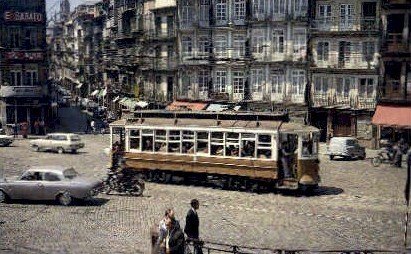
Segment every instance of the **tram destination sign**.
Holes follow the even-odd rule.
[[[4,19],[5,21],[22,22],[31,22],[40,23],[43,21],[43,17],[42,13],[32,12],[25,12],[9,11],[5,11],[4,14]]]

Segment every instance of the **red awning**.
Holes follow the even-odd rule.
[[[166,107],[166,109],[171,111],[186,110],[197,111],[204,110],[208,105],[208,103],[194,102],[175,101],[174,101]]]
[[[375,113],[372,119],[372,123],[375,125],[389,126],[407,128],[411,128],[411,106],[392,106],[378,105],[376,109]]]

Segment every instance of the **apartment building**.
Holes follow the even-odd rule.
[[[407,0],[382,0],[381,17],[382,23],[381,46],[381,85],[379,89],[379,99],[375,114],[373,118],[373,122],[377,127],[377,140],[383,139],[398,140],[403,137],[406,141],[411,141],[411,75],[411,36],[410,32],[411,24],[411,1]]]
[[[308,70],[307,53],[308,28],[308,1],[302,0],[253,0],[249,1],[241,0],[200,0],[196,1],[180,0],[178,4],[179,23],[178,34],[179,58],[179,75],[178,98],[227,101],[243,103],[250,110],[256,109],[285,110],[293,108],[300,121],[304,121],[306,109],[306,91]],[[297,113],[302,111],[297,108],[302,108],[303,114]]]
[[[29,123],[29,131],[37,119],[47,121],[49,120],[50,108],[50,102],[49,97],[46,48],[46,21],[45,0],[10,0],[8,1],[2,1],[0,7],[0,125],[5,128],[7,124],[16,124],[25,122]]]
[[[323,141],[335,136],[356,136],[370,147],[374,145],[374,131],[371,121],[377,101],[377,88],[379,80],[380,56],[380,18],[380,1],[370,0],[355,1],[351,0],[339,0],[325,1],[311,1],[311,38],[309,46],[311,50],[310,81],[310,123],[322,130],[322,137]]]

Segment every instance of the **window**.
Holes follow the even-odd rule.
[[[168,45],[167,48],[167,54],[168,60],[172,60],[172,59],[174,55],[174,50],[173,45]]]
[[[315,94],[324,94],[328,92],[330,82],[330,78],[328,77],[321,77],[316,76],[314,80],[315,84],[314,85],[315,90]]]
[[[351,4],[341,4],[340,7],[340,30],[350,30],[354,27],[353,26],[354,6]]]
[[[190,57],[192,54],[192,41],[191,37],[185,36],[182,39],[182,44],[183,56],[186,57]]]
[[[20,180],[27,181],[41,181],[42,179],[42,174],[39,172],[35,172],[31,171],[33,172],[27,172],[23,174]]]
[[[142,143],[142,151],[153,152],[154,147],[153,142],[154,144],[154,131],[149,129],[143,129],[142,131],[141,129]]]
[[[264,29],[255,29],[254,31],[253,29],[252,44],[252,52],[255,53],[262,54],[264,49],[265,39],[264,33]]]
[[[260,158],[267,159],[271,159],[272,157],[272,140],[271,135],[258,135],[258,136],[257,157]]]
[[[308,0],[293,0],[292,4],[293,4],[294,15],[295,14],[297,16],[305,16],[307,15],[308,7]]]
[[[284,0],[272,0],[272,8],[274,17],[280,15],[280,16],[284,16],[286,12],[286,1]]]
[[[244,72],[240,71],[234,71],[233,74],[233,83],[234,93],[243,94],[244,92],[245,83]]]
[[[337,78],[337,85],[336,89],[337,93],[339,96],[348,97],[349,95],[350,89],[353,87],[355,78],[351,77],[345,77],[341,78]]]
[[[210,0],[200,0],[200,7],[199,20],[202,22],[207,23],[209,22],[210,4]]]
[[[21,86],[23,85],[22,78],[22,71],[20,70],[11,70],[10,73],[11,79],[10,77],[11,85],[14,86]]]
[[[44,180],[47,181],[60,181],[60,177],[56,174],[55,173],[45,172],[43,176]]]
[[[198,43],[199,53],[200,56],[208,56],[208,55],[210,51],[210,41],[208,37],[206,36],[200,36],[199,39]]]
[[[226,132],[226,139],[225,156],[234,157],[239,157],[239,148],[240,144],[239,137],[239,133],[228,132],[227,134]]]
[[[362,78],[360,79],[359,90],[359,95],[362,97],[367,97],[369,98],[373,96],[375,88],[374,83],[374,79],[372,78]]]
[[[37,28],[26,28],[25,35],[26,47],[30,49],[32,48],[36,48],[38,44],[37,42],[38,36],[37,32]]]
[[[222,156],[224,156],[224,133],[222,132],[212,132],[211,135],[211,155]]]
[[[284,79],[284,75],[280,73],[276,73],[272,74],[272,87],[271,92],[277,94],[281,94],[283,93]]]
[[[194,131],[184,130],[186,131],[182,131],[182,153],[189,154],[194,154],[194,147],[195,133]]]
[[[249,157],[254,158],[255,156],[255,147],[256,139],[255,134],[249,133],[241,133],[241,157]]]
[[[188,93],[191,89],[192,82],[191,81],[191,76],[186,73],[184,73],[181,78],[182,82],[181,83],[181,87],[182,85],[180,92],[181,90],[180,96],[185,97],[189,96],[188,95]]]
[[[293,70],[292,73],[292,94],[295,95],[302,95],[304,94],[306,81],[305,72],[304,70]]]
[[[311,157],[317,155],[318,151],[319,134],[315,133],[311,133],[313,134],[306,134],[302,135],[302,149],[301,154],[302,152],[302,157]]]
[[[9,27],[9,44],[11,48],[20,48],[21,46],[21,31],[20,27]]]
[[[174,17],[172,16],[167,16],[167,32],[169,37],[174,36]]]
[[[293,33],[293,41],[294,39],[293,50],[294,54],[303,55],[305,55],[306,51],[307,41],[306,34],[306,30],[304,29],[295,29]]]
[[[284,53],[284,30],[282,29],[274,29],[273,32],[273,52],[276,53]]]
[[[169,133],[168,141],[169,143],[168,152],[173,153],[181,153],[181,144],[180,139],[181,141],[180,131],[178,130],[170,130]]]
[[[214,90],[215,92],[224,93],[226,92],[226,71],[222,70],[218,70],[217,72],[216,70],[216,81],[214,86]]]
[[[254,93],[258,92],[262,92],[264,83],[264,74],[263,69],[252,69],[251,72],[251,82],[252,90]]]
[[[140,134],[140,130],[130,130],[129,137],[129,149],[138,150],[140,150],[140,141],[141,139]]]
[[[167,152],[167,145],[166,134],[166,130],[155,130],[155,137],[154,150],[157,152],[163,152],[163,153]]]
[[[25,73],[25,85],[28,86],[33,86],[37,85],[38,79],[38,75],[36,70],[27,70]]]
[[[193,7],[190,0],[182,0],[181,5],[181,21],[183,24],[183,26],[189,26],[192,24],[193,18]]]
[[[375,42],[371,41],[365,41],[363,42],[362,43],[362,57],[363,61],[367,62],[372,61],[375,51]]]
[[[217,57],[224,57],[226,56],[227,48],[227,40],[225,36],[217,36],[215,39],[215,53]]]
[[[162,18],[160,17],[156,17],[155,20],[155,32],[156,36],[162,36]]]
[[[197,132],[197,150],[196,148],[197,154],[209,154],[209,133],[207,132]]]
[[[329,42],[318,42],[317,47],[317,61],[328,61],[329,57]]]
[[[234,0],[234,20],[244,20],[246,15],[246,9],[245,0]]]
[[[265,0],[253,0],[252,4],[253,12],[254,17],[259,18],[263,18],[265,15],[266,7]]]
[[[198,73],[198,78],[199,92],[207,92],[208,90],[209,76],[209,72],[206,70],[200,70]]]
[[[226,21],[227,19],[227,4],[226,0],[216,0],[216,20],[219,21]]]
[[[331,13],[332,15],[331,9],[331,5],[327,4],[320,4],[318,8],[318,18],[317,16],[318,27],[321,29],[325,29],[329,28],[332,22],[332,20]]]
[[[234,36],[233,45],[234,43],[234,57],[241,58],[245,56],[245,37],[240,35],[238,36]]]

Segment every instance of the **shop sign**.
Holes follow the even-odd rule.
[[[5,52],[5,59],[8,60],[43,60],[44,58],[44,56],[42,52],[21,52],[17,51],[15,52]]]
[[[24,22],[34,22],[38,23],[43,21],[43,16],[41,13],[31,12],[19,12],[11,11],[7,11],[4,13],[4,17],[5,21]]]
[[[41,97],[42,95],[42,87],[40,86],[2,86],[0,89],[0,97]]]

